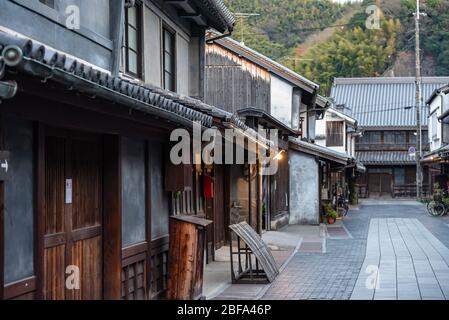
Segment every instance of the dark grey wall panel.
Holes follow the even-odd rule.
[[[152,240],[167,235],[169,232],[169,204],[170,198],[168,193],[164,191],[164,149],[162,144],[158,144],[152,143],[150,151],[151,155],[150,157],[151,165],[151,201],[152,223]]]
[[[5,185],[5,209],[4,213],[5,241],[5,283],[13,282],[33,275],[33,165],[33,134],[32,123],[12,116],[5,116],[1,124],[5,139],[5,149],[10,151],[9,172],[9,178]]]
[[[146,240],[145,230],[146,222],[145,215],[146,211],[145,206],[145,146],[143,141],[123,138],[122,143],[122,243],[123,247],[138,243]]]
[[[46,6],[37,0],[2,0],[0,3],[0,25],[16,31],[43,43],[87,61],[104,69],[110,70],[112,51],[113,46],[110,34],[110,3],[106,0],[71,0],[57,1],[54,9]],[[65,10],[69,4],[78,5],[80,9],[80,30],[70,30],[65,27],[67,15],[65,14]]]

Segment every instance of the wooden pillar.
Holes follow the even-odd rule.
[[[104,273],[104,279],[103,298],[109,300],[117,300],[121,298],[121,206],[121,165],[120,156],[121,152],[120,141],[120,137],[115,135],[105,135],[103,142],[104,159],[103,163],[104,167],[103,180],[103,221],[104,265],[103,269]]]

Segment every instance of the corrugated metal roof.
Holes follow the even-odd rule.
[[[356,152],[356,159],[365,165],[412,165],[416,164],[415,158],[409,156],[406,151],[367,151],[365,152]]]
[[[345,105],[351,116],[358,120],[359,125],[363,127],[411,127],[416,125],[415,98],[415,78],[409,77],[398,77],[394,78],[339,78],[335,79],[331,92],[331,97],[337,105]],[[422,87],[423,96],[422,111],[422,124],[427,127],[427,118],[428,112],[425,102],[432,94],[435,90],[449,83],[449,77],[424,77]]]

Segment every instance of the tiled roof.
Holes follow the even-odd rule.
[[[223,38],[214,40],[214,42],[239,55],[266,69],[276,75],[298,86],[311,93],[315,93],[319,88],[318,84],[310,80],[288,68],[266,56],[229,37],[225,37]],[[210,29],[207,34],[207,39],[215,38],[220,36],[220,34]],[[325,102],[323,97],[321,97],[321,101]]]
[[[215,16],[221,27],[219,31],[223,32],[226,30],[232,31],[234,27],[236,21],[234,16],[224,3],[223,0],[199,0],[203,2],[206,7],[210,9],[214,16]]]
[[[87,65],[81,61],[27,38],[15,36],[0,31],[0,54],[6,46],[13,45],[17,46],[23,51],[23,58],[21,63],[15,67],[18,71],[43,79],[54,81],[64,85],[71,89],[87,94],[92,97],[99,97],[130,108],[186,126],[191,126],[194,121],[198,122],[204,127],[211,128],[214,124],[214,118],[223,123],[228,123],[254,137],[258,137],[259,141],[271,146],[273,142],[258,135],[256,131],[248,127],[238,116],[213,106],[206,104],[199,100],[146,84],[145,85],[137,84],[121,78],[112,76],[108,73]],[[4,59],[0,55],[0,75],[4,75]]]
[[[410,157],[406,151],[362,151],[360,152],[356,152],[356,159],[365,165],[411,165],[416,164],[415,157]]]
[[[0,50],[9,45],[15,45],[21,48],[24,56],[22,62],[15,68],[29,75],[52,80],[84,93],[110,100],[137,110],[173,121],[185,124],[195,121],[200,122],[203,127],[211,127],[213,123],[213,116],[232,118],[232,116],[217,108],[206,104],[198,100],[161,89],[150,86],[137,84],[121,78],[112,76],[108,73],[91,67],[76,59],[26,38],[13,36],[0,31]]]
[[[356,119],[361,127],[411,127],[416,125],[415,94],[415,78],[407,77],[399,77],[397,78],[339,78],[335,79],[331,92],[331,97],[337,105],[344,105],[352,117]],[[449,83],[449,77],[424,77],[422,83],[422,95],[423,99],[422,108],[422,125],[427,126],[427,120],[428,110],[424,102],[431,96],[435,89],[439,88]]]

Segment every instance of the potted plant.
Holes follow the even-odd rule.
[[[326,216],[328,225],[329,224],[333,224],[335,223],[338,216],[338,212],[335,210],[334,209],[331,204],[327,204],[325,208]]]

